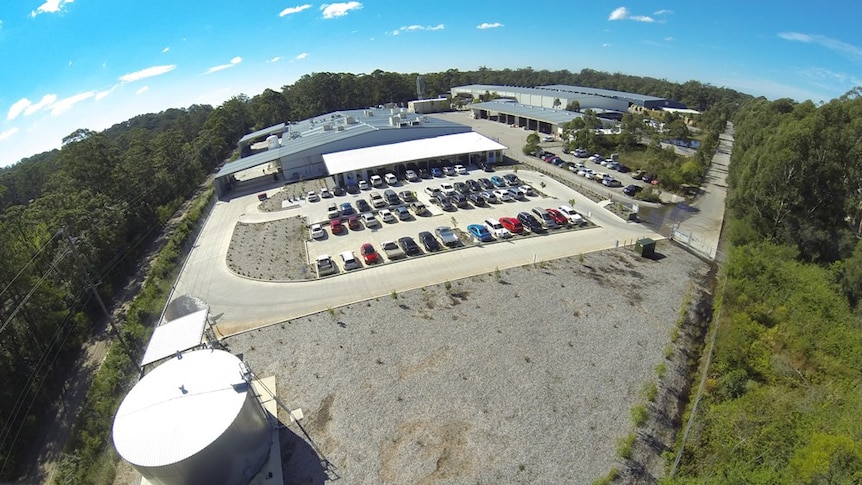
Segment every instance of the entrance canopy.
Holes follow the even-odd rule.
[[[509,148],[476,132],[468,132],[396,143],[371,147],[324,154],[323,159],[329,173],[334,174],[418,160],[453,157],[462,154],[476,153],[506,149]]]
[[[140,365],[142,367],[162,359],[198,346],[202,344],[202,339],[209,309],[204,309],[173,320],[155,328],[149,344]]]

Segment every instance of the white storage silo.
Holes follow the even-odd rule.
[[[118,454],[136,468],[150,483],[162,485],[221,484],[243,485],[249,482],[265,462],[271,445],[272,433],[264,411],[250,386],[243,378],[241,361],[228,352],[207,349],[192,352],[173,358],[155,369],[138,382],[122,402],[115,417],[113,429],[114,444]]]

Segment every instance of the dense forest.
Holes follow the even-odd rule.
[[[734,116],[736,135],[729,176],[729,251],[719,279],[721,303],[715,328],[716,340],[713,362],[708,372],[703,400],[695,417],[694,432],[685,449],[681,468],[672,483],[829,484],[862,483],[862,422],[857,418],[862,407],[862,240],[862,97],[855,91],[819,107],[809,102],[751,100]]]
[[[109,303],[138,266],[144,248],[154,239],[168,219],[217,166],[232,155],[239,138],[250,131],[284,121],[297,120],[340,109],[406,102],[415,98],[417,73],[404,74],[378,71],[369,74],[319,73],[307,75],[277,91],[269,89],[252,97],[237,95],[216,108],[198,105],[138,116],[98,133],[82,128],[65,137],[62,149],[36,155],[0,171],[0,282],[0,331],[4,337],[0,341],[0,378],[5,385],[0,390],[0,480],[14,479],[26,465],[27,443],[38,443],[40,415],[44,417],[63,390],[69,368],[104,315],[91,291],[91,286]],[[706,119],[724,121],[750,96],[692,81],[682,84],[662,80],[584,70],[579,73],[525,69],[495,71],[483,68],[471,72],[449,71],[423,74],[428,96],[446,93],[452,86],[475,83],[489,83],[528,86],[562,83],[623,90],[677,99],[708,113]],[[122,350],[126,363],[136,362],[148,328],[155,324],[157,312],[131,311],[117,325],[131,348]],[[812,231],[803,248],[812,261],[837,261],[851,246],[846,230],[829,247],[808,247],[832,233],[824,220],[804,226]],[[78,442],[103,447],[109,442],[105,425],[79,434]],[[82,414],[79,425],[86,426],[112,415],[111,402],[101,402],[100,414]],[[789,106],[790,112],[781,114],[764,102],[762,109],[793,120],[802,116],[806,108]],[[83,453],[75,457],[77,469],[87,471],[92,457]],[[107,384],[116,395],[126,382],[118,376]],[[779,219],[769,235],[782,238],[785,219]],[[829,274],[852,278],[853,272],[828,267]],[[834,166],[821,173],[834,183]],[[843,195],[849,198],[850,190],[845,182]],[[834,213],[827,222],[841,220]],[[125,380],[134,373],[133,364]],[[819,114],[822,108],[807,110]]]

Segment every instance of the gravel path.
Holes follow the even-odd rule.
[[[225,341],[232,352],[241,354],[259,376],[276,375],[280,398],[292,409],[303,408],[303,425],[345,483],[587,483],[607,473],[615,464],[617,440],[634,430],[628,409],[643,401],[643,387],[656,380],[655,366],[662,361],[687,291],[705,277],[709,266],[664,240],[656,247],[661,256],[653,260],[640,258],[627,249],[618,249],[488,274],[354,304],[231,337]],[[286,483],[322,483],[326,475],[294,424],[282,434]],[[249,251],[233,244],[229,253],[246,267],[267,250]],[[292,278],[280,269],[279,277]]]

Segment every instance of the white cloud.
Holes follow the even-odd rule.
[[[51,105],[51,116],[57,116],[70,110],[75,104],[95,96],[94,91],[87,91],[89,92],[80,93],[60,100]]]
[[[297,61],[298,60],[302,60],[307,58],[308,54],[305,52],[303,52],[296,56]]]
[[[119,85],[115,85],[110,88],[110,89],[97,92],[95,95],[95,99],[98,101],[106,97],[114,91]]]
[[[607,43],[603,43],[601,46],[605,48],[609,47],[613,44]]]
[[[134,93],[137,95],[143,94],[149,90],[149,86],[144,86],[140,88]]]
[[[671,36],[669,36],[664,38],[664,41],[669,42],[675,41],[673,40],[675,39]]]
[[[28,116],[33,114],[44,108],[46,108],[56,102],[57,98],[57,94],[45,94],[42,98],[38,103],[32,104],[27,107],[24,114]]]
[[[825,36],[813,34],[806,34],[795,32],[782,32],[777,35],[785,40],[816,44],[839,53],[855,61],[862,61],[862,48],[834,39]]]
[[[11,106],[7,114],[7,120],[14,120],[22,113],[32,104],[30,100],[26,98],[22,98]]]
[[[498,22],[489,23],[485,22],[486,23],[479,24],[476,28],[481,30],[488,29],[504,27],[502,26],[504,25]]]
[[[667,9],[661,9],[654,12],[655,17],[656,16],[659,16],[672,14],[675,13],[671,10]]]
[[[630,14],[629,10],[625,7],[619,7],[612,11],[608,18],[609,21],[624,20],[632,20],[634,21],[650,23],[655,21],[652,17],[640,15],[634,16]]]
[[[346,2],[321,5],[320,9],[322,12],[323,19],[327,19],[345,16],[351,11],[361,9],[363,5],[359,2],[355,1],[349,1],[351,2]]]
[[[170,51],[170,47],[165,47],[164,49],[163,47],[162,53],[166,53]]]
[[[224,64],[211,67],[203,74],[208,74],[216,72],[230,68],[242,62],[243,59],[238,56],[233,58],[232,58],[228,64]]]
[[[282,17],[293,14],[301,12],[312,7],[311,3],[298,6],[286,8],[279,13],[279,16]]]
[[[162,75],[172,71],[177,67],[174,65],[161,65],[147,68],[134,72],[126,74],[120,77],[119,80],[124,83],[132,82],[151,77]]]
[[[282,59],[280,56],[276,56],[266,62],[270,63],[274,63],[278,62]]]
[[[46,0],[44,4],[40,5],[37,9],[31,12],[30,16],[35,17],[40,14],[47,13],[56,13],[60,11],[65,5],[69,3],[73,3],[74,0]]]
[[[422,30],[432,31],[445,30],[445,24],[440,24],[433,26],[425,26],[413,24],[415,25],[403,26],[398,29],[391,32],[392,36],[397,36],[401,32],[421,31]]]
[[[16,134],[19,130],[17,127],[13,127],[5,131],[1,132],[0,133],[0,141],[6,140]]]

